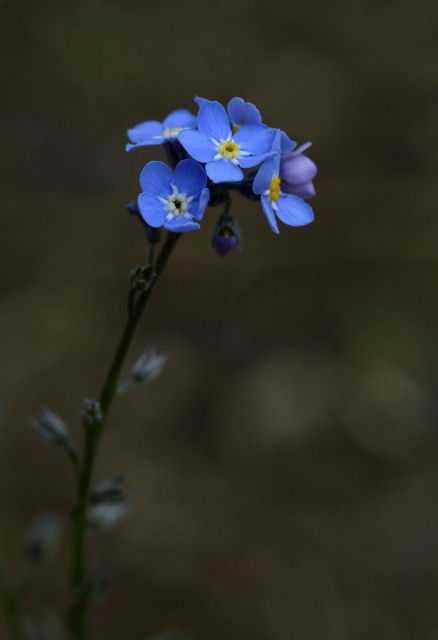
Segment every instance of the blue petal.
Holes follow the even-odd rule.
[[[206,165],[205,169],[209,178],[215,183],[228,182],[234,182],[242,180],[244,176],[240,168],[229,160],[223,158],[210,162]]]
[[[281,193],[280,198],[277,202],[278,209],[277,216],[280,220],[286,224],[293,226],[302,226],[310,223],[313,221],[314,217],[313,211],[311,207],[299,197],[292,195],[288,195]]]
[[[243,156],[239,159],[239,163],[242,168],[249,168],[254,167],[259,164],[260,164],[269,158],[273,158],[276,164],[279,165],[279,154],[272,151],[268,151],[262,154],[247,156]],[[278,166],[276,170],[278,173]]]
[[[170,186],[173,179],[173,175],[171,169],[165,164],[159,161],[151,161],[145,166],[140,175],[140,184],[143,192],[150,193],[156,196],[166,197],[173,192]]]
[[[163,226],[168,213],[167,210],[162,203],[158,200],[157,196],[150,193],[141,193],[138,199],[138,206],[142,217],[150,226],[155,228]]]
[[[271,201],[269,197],[265,195],[261,195],[261,202],[262,208],[265,214],[271,229],[273,232],[278,234],[279,232],[278,226],[275,218],[275,214],[273,210],[271,205]]]
[[[280,129],[276,129],[270,128],[271,131],[274,135],[272,145],[272,151],[274,151],[279,154],[281,153],[281,133],[282,133]]]
[[[269,188],[271,183],[272,178],[275,172],[274,169],[274,159],[268,159],[260,168],[255,177],[253,184],[253,192],[256,194],[261,194]]]
[[[211,102],[210,100],[197,96],[194,99],[195,103],[200,107],[202,106],[202,104]]]
[[[240,126],[250,124],[262,124],[262,119],[259,111],[251,102],[246,102],[242,99],[238,97],[234,97],[228,104],[227,110],[230,119],[232,123]]]
[[[204,169],[195,160],[186,159],[179,162],[175,170],[173,183],[177,186],[179,192],[187,193],[187,196],[198,195],[206,185],[207,181],[207,176]]]
[[[177,216],[166,222],[165,221],[164,228],[170,231],[177,233],[181,233],[200,229],[200,225],[196,222],[188,219],[184,217],[179,217]]]
[[[297,145],[297,143],[293,141],[289,138],[285,132],[281,131],[281,135],[280,146],[281,153],[287,153],[294,149]]]
[[[198,161],[203,163],[211,161],[216,154],[216,147],[211,140],[198,131],[188,130],[184,130],[179,133],[178,139],[181,144],[191,156]]]
[[[204,214],[209,202],[210,198],[210,192],[208,188],[204,188],[201,193],[199,204],[198,211],[194,217],[199,220],[201,220]]]
[[[236,132],[233,138],[238,145],[245,151],[249,151],[253,155],[265,153],[267,151],[271,149],[274,138],[274,132],[264,125],[249,124],[242,127]]]
[[[198,115],[198,130],[208,138],[213,138],[218,141],[230,139],[231,134],[231,130],[227,114],[223,106],[218,101],[214,101],[210,102],[206,102],[201,105]]]
[[[143,142],[149,140],[154,136],[161,136],[163,130],[163,126],[161,122],[150,120],[137,125],[133,128],[128,130],[128,136],[132,143],[136,143]],[[157,142],[153,142],[151,143],[147,142],[146,144],[157,144]],[[158,145],[162,141],[158,140]]]
[[[163,122],[163,128],[175,128],[173,127],[195,129],[197,125],[197,120],[196,116],[186,109],[180,109],[175,111],[174,111],[167,116]]]

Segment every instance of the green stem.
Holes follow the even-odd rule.
[[[140,293],[134,305],[128,318],[101,392],[99,400],[103,418],[86,428],[85,441],[82,462],[79,469],[78,479],[77,500],[72,516],[73,520],[73,538],[72,571],[71,582],[77,598],[69,617],[69,626],[74,640],[86,640],[88,636],[88,615],[89,603],[86,595],[78,593],[87,575],[87,502],[92,480],[95,460],[97,455],[101,436],[111,404],[117,393],[117,388],[122,367],[129,348],[140,320],[148,304],[151,295],[161,274],[164,270],[168,260],[181,234],[169,232],[165,242],[156,261],[154,274],[150,280],[148,288]]]

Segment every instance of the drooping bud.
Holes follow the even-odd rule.
[[[150,348],[141,355],[135,363],[132,369],[130,378],[120,384],[117,390],[118,394],[124,393],[135,387],[151,382],[157,378],[161,372],[167,359],[166,356],[158,355],[154,349]]]
[[[237,246],[242,249],[242,240],[239,228],[233,215],[229,211],[224,211],[219,218],[212,237],[212,246],[220,257],[227,255],[231,250]]]
[[[129,514],[131,510],[132,496],[121,489],[124,478],[123,474],[112,478],[107,478],[98,483],[92,490],[89,495],[89,500],[90,506],[88,510],[88,526],[90,530],[107,529],[113,526]]]
[[[131,506],[129,502],[125,501],[126,502],[114,503],[103,503],[95,505],[88,510],[88,528],[91,530],[99,530],[108,529],[114,526],[131,512]]]
[[[166,361],[166,356],[158,355],[154,349],[150,348],[143,353],[134,364],[131,374],[133,382],[138,385],[144,384],[150,382],[158,377],[162,370]]]
[[[115,477],[102,480],[91,490],[89,497],[90,504],[99,504],[103,502],[110,502],[119,501],[127,495],[122,489],[124,478],[123,474]]]
[[[44,408],[38,417],[31,419],[30,424],[31,426],[41,438],[48,442],[57,446],[66,446],[70,441],[70,434],[67,426],[61,418],[46,408]]]

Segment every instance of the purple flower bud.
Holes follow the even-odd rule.
[[[228,254],[237,244],[237,238],[232,234],[227,235],[228,231],[225,229],[222,234],[215,237],[214,243],[214,247],[218,255],[222,257]]]
[[[280,165],[281,189],[283,193],[295,195],[302,198],[309,198],[315,196],[315,189],[312,181],[317,172],[317,168],[313,161],[301,152],[310,147],[310,143],[306,143],[300,147],[295,151],[291,151],[281,156]]]
[[[241,235],[237,223],[232,214],[228,212],[224,212],[219,218],[212,237],[212,247],[214,247],[218,255],[222,257],[228,254],[233,248],[237,246],[241,249],[242,245]]]

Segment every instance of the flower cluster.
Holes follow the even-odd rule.
[[[171,168],[160,161],[149,162],[140,174],[141,191],[136,207],[147,228],[163,228],[176,233],[198,230],[207,206],[225,205],[225,209],[216,225],[212,243],[219,255],[225,255],[235,246],[241,246],[240,233],[231,211],[231,193],[235,191],[252,200],[258,200],[272,230],[279,234],[277,218],[287,225],[300,226],[310,223],[314,217],[312,209],[304,200],[315,195],[313,180],[317,171],[315,164],[303,153],[312,143],[307,143],[299,147],[282,131],[264,124],[259,111],[254,105],[236,97],[229,102],[226,109],[219,102],[197,97],[195,101],[199,108],[197,116],[184,109],[173,111],[161,122],[152,120],[141,123],[128,130],[129,142],[126,147],[127,151],[150,145],[163,145]]]

